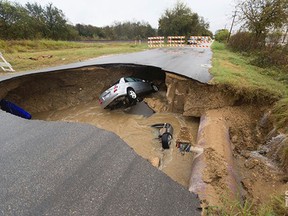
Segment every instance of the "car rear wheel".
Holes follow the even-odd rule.
[[[171,134],[167,133],[164,133],[161,138],[162,144],[162,148],[165,149],[169,149],[170,147],[171,142],[172,138]]]
[[[131,88],[127,90],[127,95],[130,102],[136,101],[137,97],[137,96],[136,92],[132,89]]]
[[[153,84],[152,83],[152,88],[154,92],[158,92],[159,90],[157,86]]]

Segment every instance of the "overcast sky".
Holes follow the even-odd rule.
[[[53,3],[53,5],[62,10],[67,18],[74,25],[78,23],[85,24],[89,24],[100,27],[113,24],[116,21],[146,21],[154,28],[158,28],[158,20],[167,8],[173,8],[177,0],[78,0],[80,1],[72,0],[14,0],[24,6],[28,2],[32,3],[37,2],[43,6],[49,3]],[[232,16],[234,8],[233,6],[234,0],[183,0],[192,10],[192,11],[205,18],[210,24],[210,29],[214,34],[216,30],[227,27],[229,30],[232,20]]]

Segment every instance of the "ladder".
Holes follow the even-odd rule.
[[[0,68],[4,71],[10,72],[14,72],[15,71],[10,64],[6,61],[1,52],[0,53]]]

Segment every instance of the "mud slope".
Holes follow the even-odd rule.
[[[80,69],[67,70],[47,73],[41,73],[17,78],[0,83],[0,97],[14,102],[26,109],[28,111],[32,113],[61,109],[77,105],[86,102],[97,100],[100,93],[118,79],[123,76],[136,76],[140,78],[152,80],[159,85],[163,85],[165,78],[165,73],[158,68],[152,67],[117,65],[110,65],[103,67],[87,67]]]

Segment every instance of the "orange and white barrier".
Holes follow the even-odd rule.
[[[162,36],[158,36],[160,37],[148,37],[148,46],[151,47],[164,47],[164,37]]]
[[[202,48],[206,48],[210,47],[210,46],[212,42],[212,41],[211,37],[207,36],[190,36],[189,40],[188,38],[188,43],[190,46],[191,47]]]
[[[195,48],[209,48],[211,45],[213,41],[210,36],[190,36],[188,39],[188,45],[184,45],[186,44],[185,36],[168,36],[167,39],[167,43],[166,45],[169,47],[180,47],[189,46]],[[159,36],[157,37],[148,37],[148,45],[150,48],[157,47],[163,47],[165,46],[165,39],[163,36]]]
[[[168,43],[167,45],[171,47],[183,47],[185,43],[185,36],[168,36],[168,40],[167,43]]]

